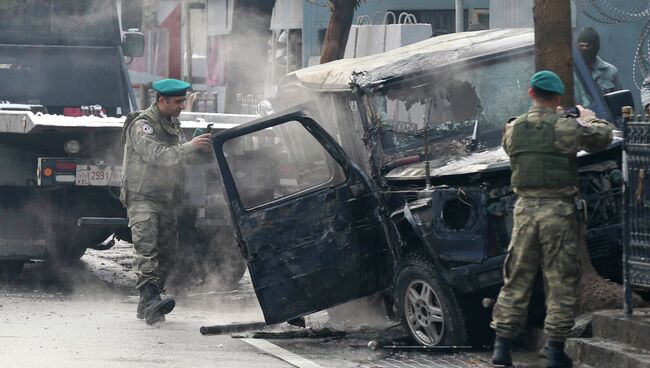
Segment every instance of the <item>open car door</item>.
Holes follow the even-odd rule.
[[[389,286],[393,275],[393,260],[384,219],[379,215],[377,194],[372,182],[347,156],[335,140],[304,112],[295,112],[252,122],[217,134],[214,139],[215,154],[221,171],[238,241],[246,259],[253,284],[267,324],[279,323],[383,290]]]

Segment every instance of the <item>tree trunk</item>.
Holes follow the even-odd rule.
[[[533,10],[535,31],[535,70],[550,70],[556,73],[562,80],[565,85],[565,93],[561,102],[562,106],[568,107],[575,105],[574,92],[571,23],[571,15],[570,0],[535,0]],[[580,241],[579,258],[581,266],[582,275],[579,286],[577,312],[581,314],[606,309],[623,308],[623,290],[622,286],[602,278],[596,271],[591,262],[586,243],[586,224],[582,223],[580,230]],[[642,298],[635,296],[633,305],[643,304]]]
[[[535,42],[535,65],[536,71],[543,70],[550,70],[556,73],[562,80],[565,85],[565,93],[561,102],[562,106],[571,106],[575,105],[574,98],[572,44],[571,21],[571,7],[570,0],[535,0],[533,9]]]
[[[330,0],[330,4],[332,11],[325,37],[320,62],[321,64],[336,60],[342,59],[344,55],[345,49],[347,42],[357,1],[349,0]]]

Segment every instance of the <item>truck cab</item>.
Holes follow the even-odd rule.
[[[480,306],[483,298],[495,298],[502,280],[501,271],[512,227],[512,209],[517,196],[511,191],[509,159],[500,146],[504,121],[528,110],[530,104],[526,91],[534,71],[533,30],[512,29],[459,33],[440,36],[382,54],[356,59],[341,60],[292,72],[280,81],[277,97],[272,101],[276,113],[216,135],[214,145],[235,227],[236,236],[246,260],[267,323],[278,323],[381,291],[392,299],[398,315],[417,344],[430,346],[466,344],[474,332],[488,327],[489,313]],[[593,154],[580,153],[581,193],[587,204],[588,246],[592,261],[605,276],[619,273],[610,260],[621,257],[621,160],[620,139],[606,150]],[[240,139],[252,139],[261,134],[272,137],[274,152],[264,152],[273,173],[262,178],[269,190],[250,194],[237,174],[249,165],[233,159],[232,149]],[[585,67],[577,59],[575,76],[576,102],[609,119],[617,113],[600,94]]]

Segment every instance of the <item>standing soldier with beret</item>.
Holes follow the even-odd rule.
[[[182,166],[186,159],[211,150],[210,135],[206,134],[195,137],[190,142],[186,141],[177,118],[185,107],[186,93],[191,84],[179,80],[165,79],[152,84],[157,93],[156,100],[147,110],[129,114],[124,125],[122,137],[124,148],[123,174],[120,199],[127,210],[136,256],[134,267],[137,275],[136,287],[139,291],[140,297],[137,312],[137,319],[145,319],[147,324],[153,324],[165,319],[164,315],[171,312],[176,304],[172,298],[160,298],[167,277],[174,263],[175,254],[178,244],[178,227],[176,215],[176,209],[180,200],[182,179]]]
[[[580,115],[577,119],[560,116],[556,111],[565,87],[555,72],[541,71],[533,74],[528,94],[534,104],[527,113],[509,121],[506,125],[503,140],[503,148],[509,156],[512,170],[511,183],[514,191],[519,197],[514,208],[514,225],[503,272],[504,282],[494,309],[491,326],[496,332],[493,360],[494,365],[510,366],[512,362],[510,351],[511,341],[525,324],[534,279],[541,265],[547,286],[547,313],[543,329],[549,338],[547,349],[547,368],[571,367],[572,361],[564,352],[565,340],[574,324],[577,290],[581,273],[578,255],[579,231],[575,210],[579,184],[577,153],[581,150],[592,152],[606,148],[612,142],[612,126],[606,121],[597,118],[592,111],[579,106]]]

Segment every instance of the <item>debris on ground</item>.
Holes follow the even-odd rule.
[[[258,331],[243,335],[230,335],[234,338],[248,338],[271,339],[293,339],[308,338],[312,339],[329,338],[341,338],[347,336],[347,332],[328,328],[307,328],[307,329],[284,331]]]

